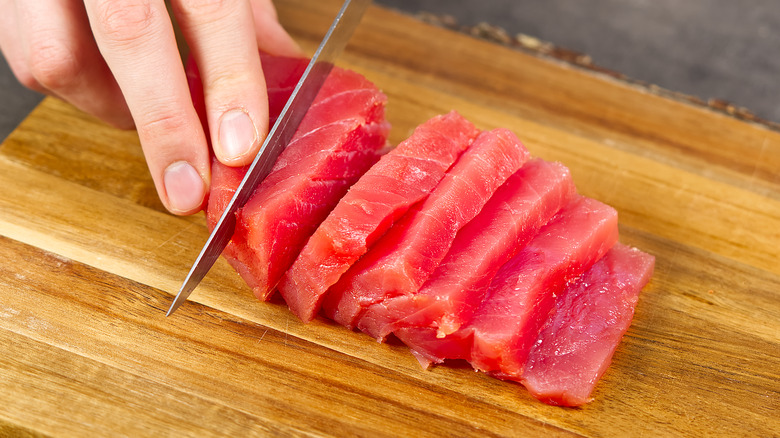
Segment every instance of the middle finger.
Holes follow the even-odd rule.
[[[213,148],[218,159],[228,165],[242,165],[251,162],[268,130],[268,113],[267,92],[256,41],[251,6],[247,0],[174,0],[171,5],[196,62],[202,78],[207,119]]]

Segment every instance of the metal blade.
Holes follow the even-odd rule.
[[[235,212],[246,204],[257,186],[270,172],[278,156],[290,141],[333,66],[333,62],[343,50],[372,0],[345,0],[339,12],[307,67],[292,94],[262,146],[235,194],[226,208],[193,265],[166,315],[171,315],[188,297],[214,264],[228,244],[235,230],[236,221]]]

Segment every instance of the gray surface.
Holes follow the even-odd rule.
[[[454,16],[460,25],[474,25],[482,21],[504,28],[511,35],[523,33],[591,56],[595,64],[668,89],[699,97],[703,99],[718,98],[746,107],[759,116],[780,123],[780,1],[774,0],[442,0],[376,0],[380,4],[409,11],[425,11]]]
[[[595,64],[662,87],[707,99],[719,98],[750,109],[759,116],[780,123],[780,0],[450,0],[375,0],[380,4],[414,13],[420,11],[453,15],[462,25],[474,25],[480,22],[486,22],[505,28],[510,34],[523,33],[591,56]],[[39,100],[40,96],[17,85],[4,61],[0,65],[0,139],[5,138]]]
[[[19,124],[41,99],[41,95],[25,88],[17,82],[4,58],[0,57],[0,140],[5,139],[10,132]]]

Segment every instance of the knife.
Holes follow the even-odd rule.
[[[277,120],[269,133],[241,183],[227,206],[198,256],[166,314],[168,316],[181,306],[214,264],[228,244],[235,231],[237,210],[245,205],[258,185],[270,172],[278,156],[290,141],[333,66],[334,61],[343,50],[372,0],[345,0],[340,10],[312,58]]]

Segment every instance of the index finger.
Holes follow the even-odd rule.
[[[146,159],[161,200],[170,211],[177,214],[190,214],[201,210],[210,177],[209,154],[205,134],[192,104],[183,67],[180,60],[172,25],[163,0],[84,0],[92,30],[101,53],[110,68],[120,87],[135,122]]]

